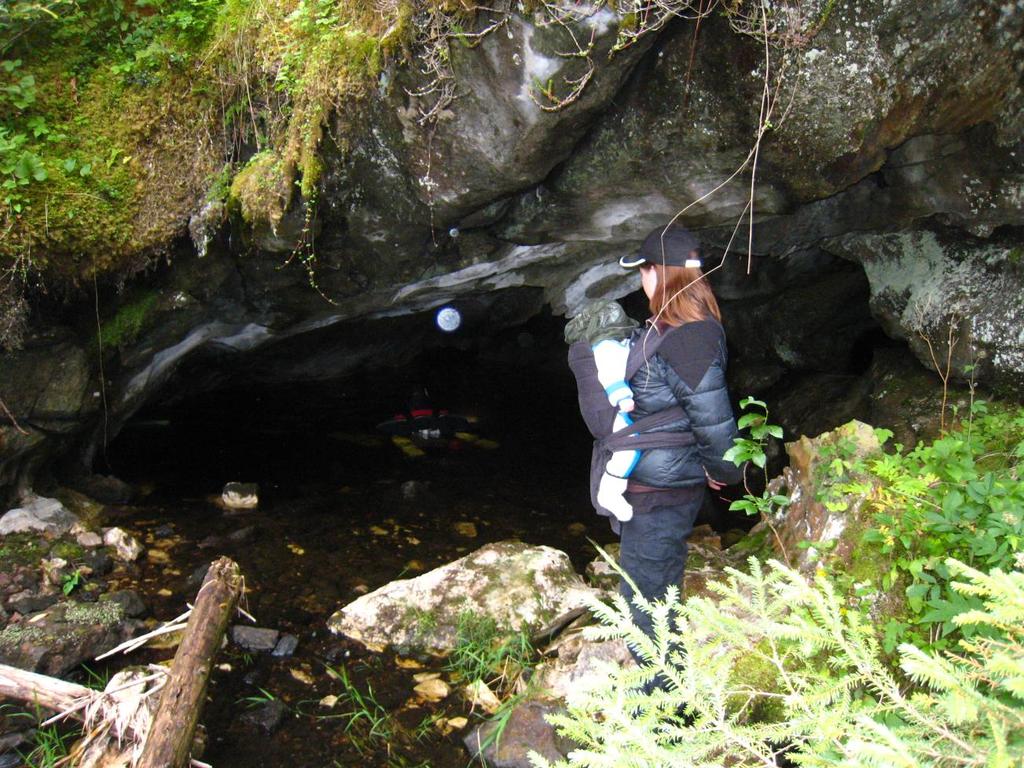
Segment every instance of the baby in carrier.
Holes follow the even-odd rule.
[[[604,389],[609,405],[616,410],[610,431],[617,431],[634,423],[628,414],[634,409],[633,393],[624,379],[630,347],[630,336],[638,323],[627,316],[621,306],[616,301],[598,301],[587,306],[567,324],[565,331],[566,343],[585,341],[590,345],[597,371],[597,377]],[[597,489],[597,502],[621,521],[632,519],[633,509],[624,497],[628,478],[640,456],[639,450],[620,450],[612,452],[606,464]]]

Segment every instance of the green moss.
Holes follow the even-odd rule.
[[[49,552],[49,556],[61,558],[69,562],[73,562],[80,559],[84,554],[84,548],[76,542],[62,539],[54,543]]]
[[[155,291],[144,295],[140,298],[121,307],[114,316],[101,325],[100,336],[101,345],[105,348],[119,347],[130,343],[135,340],[156,308],[159,296]]]
[[[45,553],[45,546],[38,535],[30,533],[20,533],[5,536],[1,539],[0,552],[0,570],[9,572],[15,565],[36,565]]]
[[[82,603],[71,601],[66,604],[64,616],[67,622],[78,624],[103,624],[107,625],[119,623],[124,617],[122,607],[118,602],[108,601],[100,601],[92,603]]]
[[[9,651],[16,649],[17,647],[26,642],[38,643],[48,638],[48,634],[40,628],[33,625],[18,624],[7,626],[0,634],[0,648]]]
[[[770,534],[767,528],[762,528],[747,535],[727,550],[729,554],[740,557],[745,561],[753,556],[763,561],[777,556],[771,545]]]
[[[783,687],[780,682],[778,668],[770,661],[771,651],[768,640],[761,640],[752,650],[739,657],[732,670],[732,679],[736,684],[749,688],[750,694],[734,694],[727,702],[727,713],[734,715],[742,711],[744,722],[781,722],[785,715],[784,701],[776,696],[763,694],[778,694],[783,692]]]

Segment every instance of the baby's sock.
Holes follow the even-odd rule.
[[[628,482],[626,478],[617,477],[606,472],[602,476],[598,487],[597,500],[600,505],[611,512],[619,520],[624,522],[630,520],[633,515],[632,507],[623,496]]]

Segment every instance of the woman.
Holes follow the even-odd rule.
[[[647,328],[634,331],[633,344],[644,345],[647,333],[662,335],[657,350],[630,380],[635,405],[631,416],[635,420],[679,406],[679,417],[657,430],[690,433],[694,439],[690,444],[644,450],[629,477],[626,498],[635,511],[632,519],[621,523],[620,565],[648,601],[662,599],[668,586],[681,583],[687,556],[687,540],[692,531],[708,485],[713,489],[741,481],[740,469],[721,458],[732,445],[737,429],[725,382],[726,340],[717,303],[699,264],[699,240],[682,226],[656,229],[645,240],[637,257],[619,259],[624,268],[638,267],[651,312]],[[652,635],[651,618],[633,608],[634,620],[647,635]],[[632,597],[632,589],[624,580],[619,591],[628,599]]]

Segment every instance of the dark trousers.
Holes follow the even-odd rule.
[[[654,507],[647,511],[637,511],[629,521],[620,524],[620,566],[636,585],[641,595],[649,600],[662,600],[669,585],[681,585],[688,552],[687,540],[692,532],[704,494],[695,494],[693,500],[678,504]],[[648,636],[653,636],[652,618],[630,603],[634,623]],[[620,593],[629,601],[633,595],[633,589],[623,580],[620,584]],[[629,649],[639,664],[641,660],[633,648]]]

